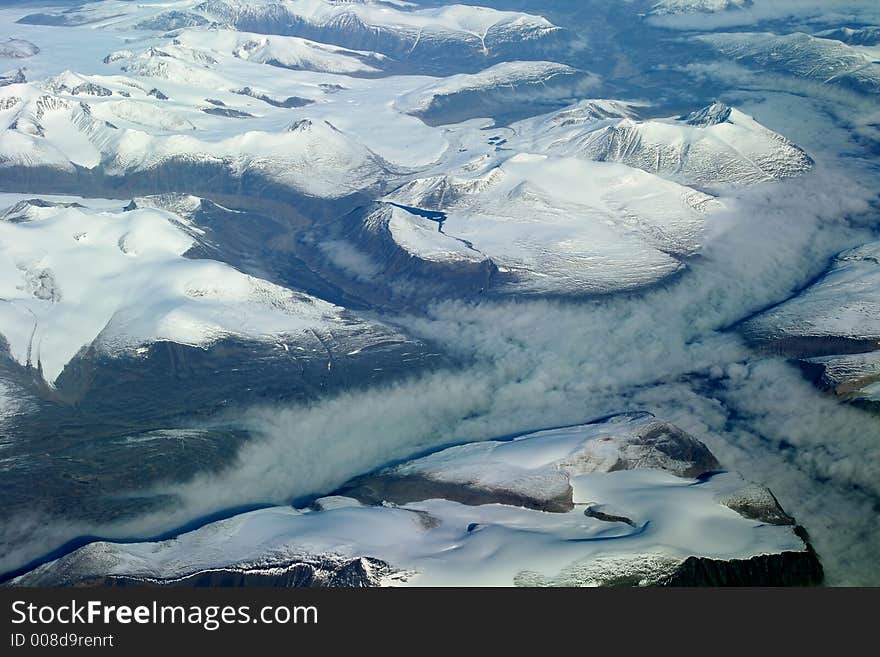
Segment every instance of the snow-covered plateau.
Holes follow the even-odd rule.
[[[495,165],[453,175],[416,179],[383,198],[390,206],[366,219],[369,230],[389,230],[393,241],[415,258],[445,262],[489,258],[498,269],[507,289],[532,293],[585,294],[632,289],[660,281],[683,268],[682,260],[698,250],[705,213],[710,212],[716,201],[704,194],[620,164],[520,153]],[[434,221],[426,220],[407,208],[440,213],[443,217]]]
[[[236,516],[160,543],[93,543],[12,581],[18,586],[97,585],[123,581],[167,585],[245,582],[323,586],[341,583],[351,586],[451,585],[512,586],[603,586],[725,584],[811,584],[821,579],[821,567],[809,545],[770,492],[731,473],[714,473],[718,463],[704,445],[670,425],[639,414],[616,417],[605,422],[527,434],[508,442],[483,442],[451,448],[354,482],[341,495],[317,499],[310,508],[273,507]],[[394,503],[381,498],[391,493]],[[549,504],[564,498],[564,505]]]
[[[742,330],[748,338],[769,348],[778,350],[803,360],[808,369],[818,369],[821,382],[843,398],[878,401],[878,388],[876,384],[880,379],[880,243],[874,242],[839,254],[821,278],[798,295],[746,322]]]
[[[804,151],[782,136],[769,130],[739,110],[719,102],[679,117],[639,120],[637,108],[606,101],[584,101],[556,113],[516,125],[532,152],[545,152],[599,161],[615,161],[701,189],[714,188],[729,184],[754,184],[801,174],[811,169],[812,161]]]
[[[797,32],[781,35],[773,33],[755,33],[754,32],[702,35],[695,38],[715,48],[722,54],[735,62],[765,71],[802,78],[824,85],[830,85],[861,94],[877,95],[880,91],[880,52],[877,47],[853,45],[834,39]]]
[[[520,50],[525,46],[539,49],[554,44],[561,29],[541,16],[466,5],[450,5],[423,9],[411,3],[376,0],[359,0],[355,2],[336,2],[332,0],[260,0],[256,2],[236,0],[203,0],[134,5],[116,0],[108,0],[65,11],[38,12],[21,17],[22,24],[80,26],[117,31],[169,31],[177,29],[215,25],[248,32],[302,37],[348,48],[386,52],[398,59],[416,61],[435,59],[463,62],[494,58]]]
[[[5,338],[10,356],[24,366],[36,369],[51,386],[69,362],[85,348],[112,354],[142,350],[148,343],[165,341],[204,347],[229,336],[283,344],[296,349],[300,336],[327,333],[344,341],[347,333],[351,348],[369,345],[368,323],[321,299],[244,274],[224,263],[183,257],[195,244],[191,232],[200,230],[178,215],[152,208],[112,211],[88,208],[78,203],[55,203],[29,198],[6,208],[0,216],[0,332]],[[392,331],[379,326],[372,332],[374,341],[386,340]]]
[[[651,15],[667,15],[695,13],[703,12],[707,13],[740,9],[753,6],[753,0],[662,0],[654,4],[649,13]]]

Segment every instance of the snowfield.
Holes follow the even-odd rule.
[[[397,211],[391,216],[392,236],[413,256],[429,260],[445,261],[482,254],[510,276],[510,290],[528,293],[585,294],[631,289],[654,283],[682,269],[682,260],[697,251],[705,214],[717,203],[704,194],[623,165],[522,153],[481,171],[413,180],[384,199],[402,206],[443,213],[446,219],[432,231],[418,216],[405,223],[406,216]]]
[[[741,9],[753,6],[753,0],[662,0],[653,5],[649,13],[657,16],[696,13],[709,13]]]
[[[430,84],[403,96],[396,101],[396,107],[402,112],[418,116],[426,114],[434,107],[449,102],[457,96],[472,94],[485,97],[494,92],[514,92],[523,88],[532,89],[531,99],[538,100],[549,98],[569,98],[585,92],[596,83],[596,79],[569,66],[551,62],[530,62],[514,61],[501,63],[474,74],[457,74]]]
[[[25,59],[34,56],[40,52],[40,47],[24,39],[10,37],[5,41],[0,43],[0,59]]]
[[[172,56],[189,51],[195,61],[211,62],[212,56],[231,55],[242,60],[284,68],[341,74],[377,73],[387,57],[379,53],[349,50],[301,38],[258,34],[213,28],[209,29],[188,29],[179,31],[173,39],[173,43],[159,51]],[[107,56],[114,62],[127,59],[124,51],[118,51]]]
[[[112,78],[89,78],[117,88],[132,89],[124,99],[112,100],[122,94],[109,91],[96,97],[81,95],[80,89],[86,79],[69,73],[49,81],[45,91],[34,85],[13,85],[2,90],[8,126],[0,135],[0,166],[49,167],[71,172],[78,166],[93,169],[100,167],[106,174],[121,177],[130,172],[152,170],[172,161],[183,160],[221,167],[238,175],[251,171],[309,195],[333,198],[375,185],[384,174],[385,164],[381,158],[328,122],[294,120],[278,133],[256,130],[235,132],[212,141],[198,136],[210,134],[200,129],[185,113],[145,105],[149,96],[143,89]],[[127,128],[98,117],[118,118],[129,124]],[[212,108],[209,101],[201,109]]]
[[[298,0],[294,3],[275,0],[244,1],[236,0],[198,0],[145,5],[108,0],[61,12],[36,12],[20,19],[24,24],[73,26],[80,25],[109,30],[166,31],[214,24],[237,30],[309,38],[344,47],[363,50],[365,45],[388,48],[394,55],[414,59],[424,51],[427,58],[447,49],[447,55],[461,59],[462,55],[488,57],[521,43],[542,42],[555,36],[560,30],[542,16],[463,5],[452,5],[421,9],[411,3],[391,3],[374,0],[341,3],[330,0]]]
[[[802,337],[833,337],[880,342],[880,243],[874,242],[838,255],[830,269],[821,279],[797,296],[749,321],[746,328],[749,334],[771,340]]]
[[[802,174],[812,168],[812,160],[804,151],[780,135],[769,130],[741,111],[719,102],[684,116],[666,119],[640,120],[636,117],[637,109],[604,101],[585,101],[547,117],[541,117],[515,125],[525,146],[535,152],[545,152],[594,160],[620,162],[685,184],[704,188],[730,184],[754,184]]]
[[[182,257],[195,244],[176,216],[159,210],[139,209],[126,212],[91,209],[75,203],[56,204],[37,201],[22,201],[3,211],[0,223],[0,331],[9,343],[11,355],[23,366],[34,367],[51,385],[80,350],[95,349],[111,354],[132,351],[150,342],[165,341],[204,347],[229,336],[259,341],[297,340],[296,336],[309,331],[331,329],[345,334],[359,325],[340,308],[310,296],[244,274],[223,263]]]
[[[719,560],[749,559],[781,554],[807,555],[805,544],[786,519],[746,517],[732,508],[748,501],[772,515],[777,509],[775,499],[729,472],[698,481],[684,474],[703,470],[701,462],[678,462],[670,448],[684,440],[704,458],[715,460],[703,445],[674,428],[636,414],[601,423],[526,435],[510,443],[479,443],[453,448],[395,468],[395,475],[422,475],[482,487],[489,495],[510,487],[538,495],[555,494],[562,483],[571,489],[571,509],[552,513],[504,503],[467,504],[436,498],[402,504],[366,505],[345,495],[317,500],[311,509],[269,508],[235,516],[161,543],[93,543],[14,580],[17,585],[60,585],[122,577],[169,582],[203,571],[230,569],[239,571],[282,572],[287,564],[326,558],[380,560],[390,567],[369,584],[392,586],[598,586],[626,582],[630,585],[656,584],[674,576],[684,561],[691,557]],[[613,465],[622,456],[629,463],[624,471]]]
[[[880,93],[880,64],[877,49],[849,45],[837,40],[797,32],[792,34],[778,35],[771,33],[725,33],[699,36],[696,39],[713,47],[732,60],[747,65],[861,93],[875,95]]]
[[[819,382],[842,399],[880,401],[880,269],[880,243],[874,242],[839,254],[822,277],[796,296],[746,322],[742,330],[747,337],[755,342],[799,358],[811,369],[820,371]]]

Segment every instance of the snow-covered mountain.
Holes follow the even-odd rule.
[[[494,285],[508,292],[576,295],[628,290],[657,282],[682,269],[684,259],[698,250],[704,217],[716,203],[710,196],[623,165],[521,153],[483,169],[413,180],[383,198],[390,206],[366,218],[367,231],[387,237],[410,257],[455,268],[464,263],[489,260],[497,267],[499,278]]]
[[[753,6],[753,0],[661,0],[651,7],[648,15],[659,15],[657,16],[696,13],[708,13],[741,9]]]
[[[806,371],[813,375],[820,387],[827,389],[841,399],[880,404],[880,350],[865,353],[813,357],[801,359]]]
[[[244,274],[221,262],[185,258],[200,230],[179,215],[150,207],[121,211],[94,210],[77,203],[55,203],[30,198],[5,209],[0,217],[0,332],[4,336],[12,358],[27,367],[37,370],[51,386],[71,360],[87,348],[110,355],[135,354],[151,343],[164,341],[203,347],[231,337],[282,345],[285,350],[296,349],[302,335],[310,345],[315,334],[329,332],[352,348],[364,348],[371,340],[367,323],[320,299]],[[375,342],[385,340],[392,331],[378,327],[371,334]]]
[[[376,51],[404,60],[421,62],[433,67],[449,60],[465,64],[511,54],[526,47],[539,52],[555,43],[561,30],[541,16],[466,5],[453,5],[422,9],[413,4],[380,0],[358,0],[351,2],[337,2],[330,0],[299,0],[295,3],[276,0],[243,1],[239,0],[202,0],[165,3],[151,6],[110,0],[86,5],[78,9],[55,12],[40,12],[23,17],[20,22],[28,24],[69,26],[82,25],[114,30],[145,30],[159,32],[212,25],[268,35],[295,36],[357,50]]]
[[[597,77],[566,65],[542,61],[512,61],[498,64],[477,73],[453,75],[415,90],[396,100],[395,104],[400,111],[420,117],[430,124],[453,123],[484,116],[491,116],[508,111],[513,106],[560,102],[580,97],[597,84]]]
[[[228,121],[240,111],[208,98],[200,108],[182,107],[179,112],[154,103],[147,86],[123,77],[83,76],[67,72],[41,85],[11,85],[0,90],[0,108],[6,126],[0,133],[0,168],[50,168],[73,174],[81,167],[107,176],[122,177],[181,166],[198,167],[237,179],[253,175],[310,196],[336,198],[375,185],[387,171],[387,163],[353,138],[325,121],[294,120],[279,132],[230,130],[227,136],[200,138],[201,131],[194,131],[194,111],[213,113]],[[243,102],[254,103],[245,93]]]
[[[880,26],[867,26],[859,28],[841,27],[819,32],[815,36],[824,38],[837,40],[853,46],[875,46],[880,45]]]
[[[217,63],[216,57],[230,54],[239,59],[283,68],[344,74],[377,73],[389,58],[379,53],[352,50],[295,37],[257,34],[218,28],[205,29],[189,29],[177,31],[168,45],[161,49],[162,55],[173,58],[182,56],[203,63]],[[112,61],[127,59],[123,53],[113,53],[107,57]]]
[[[750,335],[759,335],[768,340],[797,342],[814,338],[818,340],[838,338],[855,342],[880,342],[880,243],[872,243],[842,253],[837,257],[829,271],[817,282],[793,298],[749,321],[747,328]]]
[[[817,369],[823,383],[842,397],[879,400],[877,384],[880,379],[880,243],[875,242],[840,254],[826,274],[818,281],[796,296],[746,322],[743,328],[745,335],[752,340],[771,348],[804,360],[809,369]]]
[[[877,53],[830,38],[823,38],[803,33],[778,35],[774,33],[746,33],[713,34],[694,37],[700,41],[710,45],[734,61],[763,70],[790,75],[824,84],[829,84],[865,94],[880,94],[880,64]]]
[[[706,187],[728,184],[754,184],[801,174],[811,168],[812,160],[804,151],[782,136],[766,128],[741,111],[718,102],[684,116],[665,119],[638,120],[635,109],[618,103],[584,101],[579,104],[548,116],[532,119],[514,126],[525,146],[534,152],[545,152],[594,160],[620,162],[685,184]]]
[[[40,49],[37,45],[24,39],[9,37],[6,41],[0,42],[0,59],[25,59],[33,56],[39,53]]]
[[[329,94],[324,82],[296,87],[301,97],[245,86],[218,62],[234,62],[238,36],[222,30],[216,43],[206,42],[206,32],[186,30],[170,44],[115,52],[106,58],[119,75],[84,75],[68,71],[43,82],[12,85],[2,90],[8,127],[0,134],[0,164],[20,177],[47,170],[63,171],[72,180],[92,175],[95,185],[149,181],[147,191],[178,191],[190,179],[198,194],[209,191],[197,181],[209,177],[226,181],[217,192],[256,194],[268,184],[308,198],[335,199],[399,185],[365,220],[356,247],[378,248],[385,258],[386,285],[395,286],[394,275],[418,271],[425,276],[438,265],[445,275],[464,282],[461,292],[489,287],[507,293],[579,295],[629,290],[655,283],[683,269],[683,261],[698,251],[704,213],[716,204],[706,194],[649,174],[659,174],[688,185],[758,182],[786,176],[809,167],[809,158],[794,146],[739,112],[719,105],[680,119],[637,121],[632,107],[615,101],[585,101],[557,113],[516,124],[509,139],[486,138],[468,124],[441,131],[450,163],[435,167],[448,172],[421,177],[372,151],[363,141],[370,133],[352,134],[319,117],[328,115],[352,126],[347,114],[333,114],[336,100],[351,97],[344,91]],[[553,62],[512,62],[442,80],[414,78],[390,109],[401,120],[409,113],[448,121],[505,111],[515,98],[518,106],[572,98],[597,82],[593,76]],[[171,180],[170,189],[155,189],[155,178]],[[632,131],[626,148],[615,135],[625,130]],[[412,212],[442,213],[442,223]],[[410,261],[403,269],[394,264],[399,255]],[[263,65],[246,60],[247,71]]]
[[[810,584],[822,579],[822,566],[771,492],[732,473],[708,475],[718,464],[704,445],[673,426],[636,413],[600,423],[528,434],[509,442],[483,442],[452,448],[352,482],[337,496],[318,499],[311,508],[276,507],[234,516],[160,543],[95,542],[12,581],[15,586],[102,585],[127,582],[190,586],[200,582],[369,586],[435,585],[532,586],[603,586],[725,584]]]

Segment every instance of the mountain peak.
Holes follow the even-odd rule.
[[[32,198],[19,201],[12,206],[8,208],[0,214],[0,220],[12,223],[24,223],[39,218],[41,210],[59,208],[82,208],[83,206],[76,202],[52,202],[37,198]]]
[[[303,132],[308,131],[312,128],[313,124],[311,120],[307,118],[303,118],[296,121],[287,127],[287,132]]]
[[[706,127],[726,122],[730,119],[732,108],[720,101],[716,100],[710,105],[687,115],[684,119],[686,123],[693,125]]]

